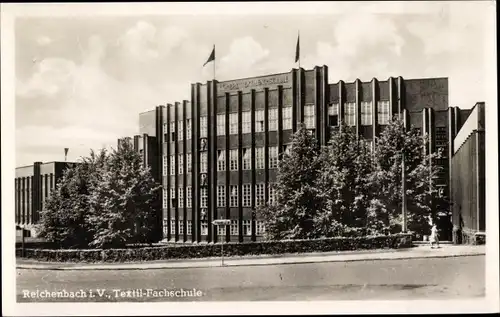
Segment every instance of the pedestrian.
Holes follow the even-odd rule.
[[[439,248],[439,236],[437,227],[435,223],[432,224],[430,239],[429,238],[430,242],[431,248],[434,248],[434,244],[436,244],[437,248]]]

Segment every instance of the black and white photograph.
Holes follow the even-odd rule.
[[[498,231],[498,147],[495,1],[450,1],[294,2],[92,3],[22,3],[1,5],[2,253],[2,313],[7,316],[86,315],[338,314],[499,312]]]

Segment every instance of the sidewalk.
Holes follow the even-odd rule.
[[[299,254],[270,255],[239,257],[224,257],[224,266],[230,267],[235,266],[253,266],[310,263],[333,262],[368,261],[379,260],[398,260],[422,258],[433,258],[466,256],[485,255],[485,246],[455,245],[446,244],[437,249],[432,249],[427,245],[420,245],[407,249],[381,250],[351,251]],[[98,263],[86,264],[78,263],[48,263],[35,261],[27,259],[16,259],[16,269],[59,270],[137,270],[160,269],[203,268],[217,267],[221,267],[221,258],[209,258],[202,259],[163,260],[159,261],[124,263]]]

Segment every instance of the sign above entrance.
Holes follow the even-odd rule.
[[[219,220],[215,220],[211,223],[214,225],[221,226],[227,225],[231,225],[231,220],[229,219],[220,219]]]

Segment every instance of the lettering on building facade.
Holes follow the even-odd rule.
[[[217,90],[218,88],[218,92],[222,92],[235,91],[249,89],[253,88],[274,86],[281,85],[291,85],[290,75],[291,76],[290,72],[285,74],[281,74],[268,77],[245,79],[218,83]]]

